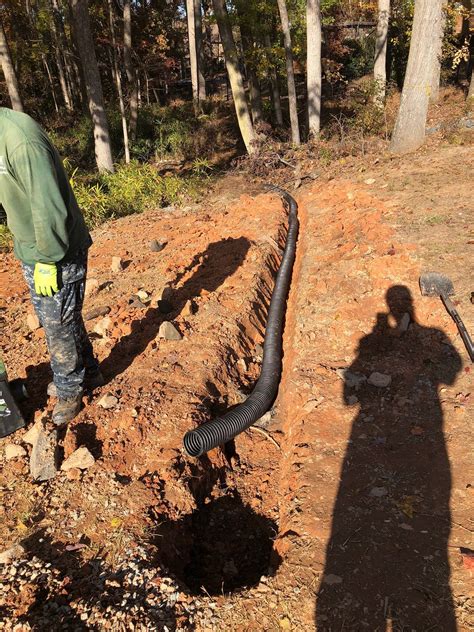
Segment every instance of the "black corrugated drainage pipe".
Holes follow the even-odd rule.
[[[184,437],[184,447],[189,456],[198,457],[215,447],[229,441],[252,425],[267,412],[276,398],[280,380],[282,364],[282,337],[286,305],[295,257],[299,225],[297,214],[297,203],[289,193],[275,186],[269,186],[268,189],[279,193],[285,202],[288,210],[289,223],[286,243],[281,263],[276,278],[270,305],[264,342],[261,374],[252,392],[244,402],[222,416],[206,423],[186,433]]]

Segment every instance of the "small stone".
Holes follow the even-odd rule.
[[[147,302],[149,299],[149,293],[142,289],[139,289],[136,294],[141,301],[143,302]]]
[[[110,394],[106,394],[100,398],[98,402],[98,405],[107,410],[116,407],[119,401],[118,398]]]
[[[30,460],[30,472],[33,479],[39,482],[49,480],[55,477],[56,473],[56,454],[58,439],[58,431],[55,429],[49,433],[41,424],[41,429],[38,434],[31,453]]]
[[[173,311],[173,307],[171,303],[167,300],[161,299],[162,300],[158,300],[158,309],[160,313],[165,314],[169,313]]]
[[[101,306],[103,307],[98,307],[91,309],[91,310],[84,314],[84,320],[87,321],[92,320],[100,316],[106,316],[111,310],[111,308],[107,306]]]
[[[76,481],[80,480],[82,473],[80,469],[75,467],[70,468],[72,469],[67,470],[66,474],[66,478],[71,481]]]
[[[107,332],[110,328],[112,323],[112,321],[110,317],[106,316],[96,323],[96,324],[93,329],[93,331],[103,337],[105,337]]]
[[[358,398],[354,395],[350,395],[347,399],[348,406],[349,405],[353,405],[359,402]]]
[[[41,326],[39,319],[36,315],[35,313],[28,313],[26,321],[27,325],[30,330],[30,331],[34,331],[38,330]]]
[[[333,585],[342,583],[342,577],[339,576],[334,574],[327,574],[329,575],[325,575],[323,579],[323,583],[330,585]]]
[[[123,271],[124,267],[124,265],[121,257],[115,256],[112,259],[111,267],[111,271],[117,273]]]
[[[358,373],[354,373],[350,371],[342,369],[338,369],[336,372],[340,378],[344,380],[347,387],[350,388],[354,388],[358,391],[361,386],[367,379],[365,375]]]
[[[25,433],[26,434],[22,437],[22,441],[33,446],[37,441],[38,437],[42,430],[43,426],[40,419]]]
[[[159,252],[163,250],[167,244],[167,240],[163,239],[158,240],[154,239],[149,242],[149,244],[150,250],[154,252]]]
[[[369,495],[373,497],[381,497],[386,496],[388,492],[386,488],[384,487],[373,487],[370,491]]]
[[[86,280],[85,289],[85,296],[88,296],[92,294],[99,289],[100,284],[97,278],[89,278]]]
[[[268,411],[253,424],[258,427],[263,428],[267,427],[270,423],[272,419],[272,416],[271,411]]]
[[[96,462],[93,456],[90,452],[85,446],[81,446],[76,450],[63,462],[61,466],[61,470],[66,471],[70,470],[73,468],[86,469],[92,466]]]
[[[168,321],[164,321],[159,328],[158,337],[167,340],[173,340],[175,341],[182,340],[182,336],[176,328],[172,323]]]
[[[194,313],[194,305],[192,301],[188,300],[185,304],[182,310],[182,315],[186,317],[192,316]]]
[[[9,564],[13,561],[21,557],[25,553],[25,549],[20,545],[17,544],[6,550],[0,553],[0,564]]]
[[[365,180],[365,184],[370,185],[374,184],[377,181],[373,178],[369,178]]]
[[[391,375],[384,374],[377,372],[373,372],[368,379],[368,383],[379,388],[384,388],[389,386],[392,380]]]
[[[14,444],[7,444],[5,447],[5,459],[8,461],[14,459],[19,458],[26,455],[26,450],[22,447],[18,445]]]

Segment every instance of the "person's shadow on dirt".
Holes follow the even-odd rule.
[[[101,370],[108,382],[127,369],[136,357],[142,353],[150,342],[156,338],[160,326],[165,320],[171,321],[179,315],[187,302],[199,296],[203,290],[207,293],[212,293],[241,266],[245,259],[251,244],[247,237],[238,238],[229,238],[209,244],[206,250],[196,255],[183,272],[179,274],[170,286],[164,298],[170,304],[171,310],[165,314],[161,312],[159,306],[148,308],[144,317],[133,322],[131,333],[121,338],[114,347],[109,355],[101,364]],[[193,274],[179,288],[178,286],[182,278],[191,273]]]
[[[370,334],[361,339],[357,357],[345,375],[344,400],[348,406],[359,406],[359,411],[354,420],[342,468],[338,493],[333,512],[332,530],[326,553],[325,566],[316,601],[316,628],[319,632],[341,630],[367,630],[371,632],[394,630],[435,630],[450,632],[456,631],[447,549],[451,523],[450,506],[451,474],[443,428],[443,416],[438,390],[443,384],[453,384],[461,366],[461,359],[448,338],[441,330],[424,327],[416,322],[410,291],[404,286],[393,286],[387,292],[388,313],[378,314],[376,326]],[[404,331],[409,317],[410,327]]]

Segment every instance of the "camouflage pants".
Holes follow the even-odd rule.
[[[44,330],[49,351],[54,380],[58,395],[63,400],[82,394],[85,373],[92,374],[98,370],[98,363],[94,356],[91,343],[87,335],[82,317],[82,310],[87,270],[87,251],[78,254],[73,261],[66,263],[58,263],[58,278],[60,290],[52,297],[46,297],[36,294],[34,286],[34,266],[22,264],[24,276],[29,287],[33,306]]]

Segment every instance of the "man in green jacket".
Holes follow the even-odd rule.
[[[87,254],[92,241],[57,151],[42,128],[29,115],[0,107],[0,203],[6,212],[8,225],[13,235],[15,255],[21,262],[24,275],[29,287],[34,308],[45,331],[54,379],[48,387],[48,393],[58,397],[53,413],[53,422],[57,425],[66,424],[76,416],[81,408],[84,380],[92,387],[102,384],[103,380],[83,323],[82,310],[87,269]]]

